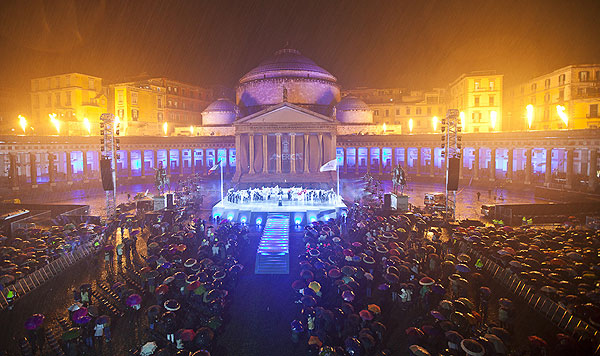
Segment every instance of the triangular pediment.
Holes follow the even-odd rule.
[[[236,121],[236,124],[281,123],[332,123],[335,121],[331,118],[323,115],[301,107],[288,103],[282,103],[242,118]]]

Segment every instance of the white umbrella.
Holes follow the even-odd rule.
[[[143,356],[148,356],[152,355],[157,348],[158,348],[156,343],[154,342],[148,342],[141,348],[140,355]]]

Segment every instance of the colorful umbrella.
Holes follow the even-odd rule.
[[[359,316],[360,316],[362,320],[369,321],[373,319],[373,314],[368,310],[362,310],[359,312]]]
[[[133,294],[129,296],[126,301],[126,304],[131,307],[132,306],[139,305],[141,304],[142,298],[139,294]]]
[[[435,282],[432,278],[428,277],[424,277],[419,280],[419,284],[423,286],[429,286],[434,284]]]

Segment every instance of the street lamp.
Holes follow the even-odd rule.
[[[194,126],[192,125],[190,125],[190,133],[193,137],[194,131]]]
[[[387,128],[386,123],[383,123],[382,128],[384,135],[386,132]]]
[[[59,133],[60,135],[60,128],[61,124],[59,120],[57,118],[57,114],[55,113],[51,113],[53,114],[49,114],[49,117],[51,122],[55,127],[58,135]]]
[[[163,125],[163,131],[165,136],[167,136],[168,130],[168,122],[165,121]]]
[[[492,131],[495,131],[497,120],[497,112],[494,110],[490,112],[490,124]]]
[[[526,107],[527,112],[527,116],[528,128],[531,130],[534,117],[534,108],[532,104],[528,104]]]
[[[459,114],[461,126],[463,131],[464,132],[466,128],[465,113],[461,111]]]
[[[409,130],[410,133],[412,133],[413,129],[413,120],[411,117],[408,122]]]
[[[565,125],[568,129],[568,118],[565,112],[565,107],[561,105],[557,105],[556,108],[557,112],[559,116],[565,124]]]
[[[89,118],[84,118],[83,120],[83,124],[85,128],[88,132],[88,135],[91,135],[91,125],[89,120],[87,119]]]
[[[436,116],[435,115],[432,119],[432,121],[433,131],[436,132],[437,130],[438,121],[438,117]]]
[[[24,116],[20,115],[18,115],[19,121],[19,123],[24,133],[25,134],[26,134],[27,122],[26,118]]]

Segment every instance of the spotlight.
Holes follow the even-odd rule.
[[[262,223],[262,218],[258,217],[256,220],[256,225],[261,225]]]

